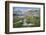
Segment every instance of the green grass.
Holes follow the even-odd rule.
[[[26,16],[25,19],[26,19],[26,23],[30,24],[29,23],[35,24],[30,27],[39,27],[40,25],[40,17],[32,16],[34,17],[30,16]],[[19,19],[21,18],[15,17],[13,20],[13,28],[25,27],[23,25],[23,18]],[[22,22],[18,22],[21,20],[22,20]]]

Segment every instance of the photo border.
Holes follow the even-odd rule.
[[[45,3],[41,3],[31,2],[26,2],[14,1],[5,1],[5,33],[7,34],[11,34],[22,33],[27,33],[38,32],[44,32],[45,30]],[[9,32],[9,3],[16,3],[27,4],[34,4],[39,5],[43,5],[43,30],[35,31],[29,31],[17,32]]]

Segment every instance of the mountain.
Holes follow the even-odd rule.
[[[32,16],[30,15],[36,16],[40,16],[40,8],[36,8],[26,7],[14,7],[13,10],[13,15],[16,16],[25,16],[29,15]]]

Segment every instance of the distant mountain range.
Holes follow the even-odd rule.
[[[27,16],[27,13],[29,15],[33,14],[31,15],[36,16],[40,16],[40,8],[36,8],[32,9],[26,9],[28,10],[25,9],[24,11],[20,9],[15,10],[14,8],[13,12],[13,16]],[[30,13],[31,14],[29,14],[29,13]]]

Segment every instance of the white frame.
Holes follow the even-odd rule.
[[[24,4],[14,3],[10,3],[9,6],[10,7],[9,10],[10,8],[9,13],[10,13],[9,20],[10,20],[9,24],[10,26],[9,27],[9,31],[12,32],[16,32],[27,31],[32,31],[43,30],[43,15],[42,17],[43,13],[43,5],[38,5],[28,4]],[[13,7],[36,7],[41,9],[40,12],[40,27],[34,27],[22,28],[13,28]]]

